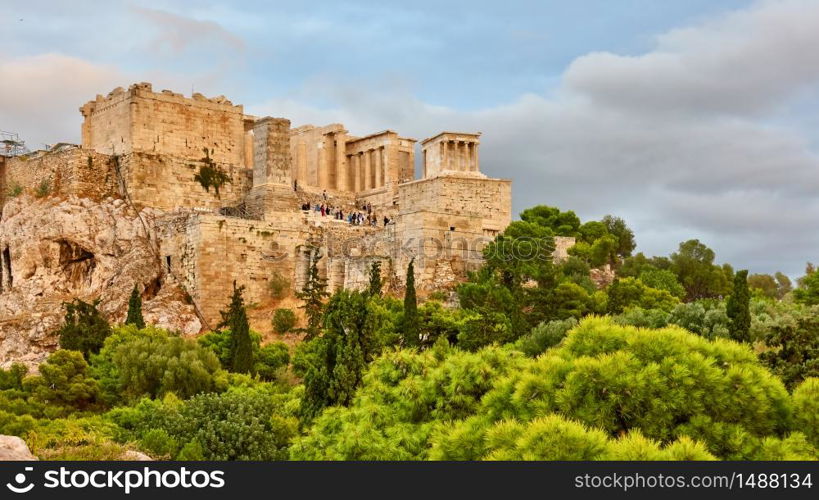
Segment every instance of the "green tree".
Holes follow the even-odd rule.
[[[68,410],[84,410],[91,409],[97,402],[99,394],[98,382],[88,375],[88,365],[82,354],[76,351],[64,350],[58,350],[51,354],[46,361],[39,366],[40,375],[24,379],[23,384],[34,400]]]
[[[63,349],[79,351],[88,359],[90,355],[98,352],[102,346],[106,337],[111,333],[110,325],[98,310],[99,300],[88,303],[80,299],[76,299],[71,302],[63,304],[66,311],[64,323],[57,333],[59,338],[60,346]]]
[[[730,334],[732,339],[741,342],[750,342],[750,337],[749,332],[751,324],[750,301],[750,293],[747,280],[748,274],[748,270],[743,270],[736,273],[734,280],[733,291],[726,304],[726,312],[730,320]]]
[[[119,381],[119,392],[132,402],[144,396],[159,397],[172,392],[182,398],[188,398],[199,393],[218,390],[221,367],[219,361],[214,353],[198,345],[194,340],[174,336],[137,338],[126,342],[118,346],[113,354],[112,359]]]
[[[372,263],[370,270],[368,293],[372,296],[380,296],[382,292],[381,265],[380,261],[376,261]]]
[[[775,373],[783,380],[788,387],[793,387],[808,377],[819,377],[819,305],[814,307],[793,309],[789,313],[775,319],[767,325],[768,332],[763,341],[767,349],[760,354],[760,358]]]
[[[264,380],[273,380],[277,377],[277,372],[288,365],[290,361],[289,349],[285,343],[281,342],[272,342],[260,348],[256,358],[254,371]]]
[[[222,320],[218,328],[228,328],[231,333],[231,371],[238,373],[251,373],[253,369],[253,343],[250,334],[249,324],[242,294],[244,289],[243,285],[237,288],[234,280],[233,287],[233,292],[228,309],[220,312]]]
[[[130,323],[112,328],[112,334],[106,338],[103,346],[99,353],[91,356],[90,365],[90,372],[93,378],[99,382],[102,401],[108,406],[114,406],[123,402],[126,396],[123,391],[122,382],[118,365],[114,362],[114,355],[121,346],[137,340],[154,339],[168,339],[172,334],[165,330],[150,325],[140,330]]]
[[[549,230],[551,234],[561,236],[577,236],[581,225],[579,217],[572,211],[563,212],[559,208],[540,205],[524,210],[520,215],[521,221],[528,223],[535,224],[541,227]]]
[[[793,291],[794,297],[797,302],[808,305],[819,305],[819,270],[810,271],[810,266],[809,271],[805,276],[800,279],[800,287]]]
[[[309,269],[307,279],[301,291],[296,293],[296,297],[305,303],[301,306],[304,309],[307,317],[307,325],[304,329],[305,335],[304,340],[310,340],[318,336],[321,332],[321,326],[323,321],[324,301],[329,295],[326,289],[326,280],[320,277],[317,262],[319,256],[311,252]]]
[[[694,239],[681,243],[677,252],[671,255],[671,269],[677,276],[679,281],[686,290],[686,299],[690,301],[705,298],[720,298],[730,293],[730,284],[727,274],[728,269],[724,269],[714,264],[715,255],[713,251],[698,240]]]
[[[414,258],[410,260],[407,268],[402,327],[403,338],[406,345],[417,345],[419,342],[418,317],[418,309],[415,285]]]
[[[379,318],[365,293],[342,290],[333,295],[327,305],[324,329],[321,336],[303,343],[298,347],[294,361],[294,369],[303,377],[305,390],[300,412],[302,419],[308,421],[315,417],[327,406],[348,404],[361,380],[362,374],[367,364],[382,349],[377,336]]]
[[[134,325],[139,329],[145,328],[145,322],[142,313],[142,299],[140,294],[136,285],[135,285],[131,293],[128,304],[128,309],[125,324],[130,324]]]
[[[779,286],[774,276],[767,274],[753,274],[748,276],[747,282],[750,289],[757,290],[766,297],[772,299],[779,298]]]
[[[807,378],[794,389],[792,396],[794,408],[794,428],[801,430],[818,450],[819,448],[819,378]]]
[[[131,436],[141,441],[148,437],[153,440],[153,445],[177,460],[214,460],[218,461],[241,460],[269,461],[286,459],[288,447],[292,438],[297,434],[297,420],[289,414],[287,407],[292,405],[292,396],[285,394],[276,394],[262,387],[236,389],[223,393],[201,394],[183,402],[169,395],[162,400],[143,400],[133,407],[116,409],[109,414],[109,419],[116,423]]]
[[[792,284],[790,278],[781,272],[776,272],[775,277],[778,285],[777,298],[781,299],[782,298],[793,289]]]
[[[608,234],[612,235],[616,240],[616,254],[621,258],[625,258],[630,257],[633,251],[636,247],[635,237],[633,232],[626,224],[622,218],[607,215],[601,220],[606,227]]]
[[[577,325],[577,320],[573,318],[563,320],[555,320],[539,324],[527,335],[522,337],[515,342],[515,348],[519,350],[530,357],[536,357],[544,352],[548,349],[557,345],[565,338],[569,331]]]
[[[652,268],[643,270],[639,275],[639,280],[649,287],[660,290],[668,291],[672,295],[680,299],[685,298],[686,290],[678,281],[676,276],[673,272],[663,269]]]
[[[655,289],[647,286],[640,280],[628,277],[626,278],[617,279],[607,288],[608,299],[607,306],[609,314],[619,314],[632,307],[639,307],[645,309],[659,309],[670,311],[679,301],[667,291]]]

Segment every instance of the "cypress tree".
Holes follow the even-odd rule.
[[[230,348],[231,358],[231,371],[238,373],[251,373],[253,366],[253,346],[246,311],[242,294],[244,287],[242,286],[237,288],[234,280],[231,302],[227,310],[220,312],[223,319],[218,328],[227,327],[231,333],[231,344]]]
[[[323,320],[324,299],[329,296],[326,290],[326,281],[320,277],[317,264],[318,257],[313,253],[311,260],[307,279],[301,291],[296,293],[296,297],[305,302],[301,307],[305,310],[307,318],[307,326],[302,330],[306,333],[304,340],[309,340],[315,338],[320,334]]]
[[[368,295],[373,296],[380,296],[382,291],[381,268],[381,263],[377,261],[372,263],[370,271],[370,277],[369,282]]]
[[[414,268],[414,257],[410,262],[407,268],[406,283],[406,288],[404,300],[404,306],[403,329],[405,344],[414,345],[418,344],[418,319],[417,300],[415,287]]]
[[[747,281],[748,271],[745,270],[737,272],[734,278],[733,291],[726,304],[726,311],[730,321],[729,328],[731,339],[742,342],[750,342],[750,336],[749,332],[751,324],[750,303],[750,293]]]
[[[139,329],[145,328],[145,322],[142,313],[142,301],[141,296],[136,285],[135,285],[132,291],[129,299],[127,316],[126,319],[125,324],[130,324],[134,325]]]
[[[91,354],[96,354],[102,348],[104,341],[111,333],[111,328],[104,316],[99,312],[98,307],[100,302],[98,298],[89,304],[80,299],[76,299],[71,302],[63,304],[66,310],[64,323],[58,331],[59,342],[62,349],[81,351],[87,360]]]

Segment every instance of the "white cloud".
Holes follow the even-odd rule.
[[[94,64],[77,58],[53,53],[0,61],[0,129],[18,132],[32,150],[41,148],[43,143],[70,142],[79,142],[81,115],[78,108],[99,93],[105,93],[127,81],[119,70],[112,66]]]
[[[444,129],[482,130],[482,169],[489,174],[512,178],[516,209],[539,203],[553,204],[591,218],[613,213],[627,218],[636,230],[642,251],[669,254],[683,238],[700,238],[716,250],[719,258],[758,272],[784,271],[798,275],[805,260],[818,258],[819,239],[819,161],[805,133],[770,123],[783,121],[781,113],[799,99],[803,90],[819,83],[819,59],[814,56],[819,42],[819,3],[798,1],[760,3],[693,27],[675,30],[659,37],[655,49],[636,58],[596,52],[576,59],[567,69],[555,96],[525,95],[510,104],[474,112],[463,112],[427,105],[405,92],[396,92],[385,86],[325,84],[287,102],[271,101],[252,108],[256,113],[292,114],[295,123],[341,121],[356,132],[389,128],[422,138]],[[339,103],[329,111],[296,105],[318,99]]]
[[[563,73],[558,89],[551,95],[527,94],[504,105],[468,112],[432,105],[417,98],[414,89],[400,79],[351,81],[332,74],[316,74],[295,93],[260,103],[246,103],[248,113],[289,117],[293,124],[343,122],[354,135],[390,128],[420,140],[444,129],[482,131],[482,169],[492,176],[512,177],[516,211],[539,202],[575,210],[585,219],[611,213],[625,217],[636,231],[641,251],[669,254],[683,238],[700,238],[716,250],[718,258],[760,273],[780,269],[793,275],[801,273],[804,261],[819,259],[819,160],[811,145],[819,144],[817,132],[806,125],[815,121],[816,90],[810,109],[800,109],[801,98],[819,83],[819,2],[796,0],[764,3],[660,35],[651,51],[634,57],[600,52],[578,57]],[[0,62],[0,128],[12,128],[42,141],[79,140],[79,106],[97,94],[136,81],[153,81],[156,89],[165,87],[187,92],[192,81],[207,94],[227,93],[243,84],[242,72],[217,72],[220,61],[202,69],[200,77],[181,67],[158,74],[125,75],[115,68],[65,56],[50,54]],[[203,33],[228,53],[243,53],[230,33],[194,22],[181,25],[197,36]],[[158,38],[146,42],[186,52],[194,48],[171,33],[179,20],[162,18]],[[241,94],[227,96],[241,104]]]

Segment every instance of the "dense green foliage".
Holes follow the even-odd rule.
[[[801,281],[801,286],[794,291],[794,298],[799,302],[808,305],[819,305],[819,270],[815,270],[808,273]]]
[[[59,331],[61,346],[31,375],[22,364],[0,369],[0,433],[22,436],[40,459],[118,460],[135,448],[158,459],[209,460],[353,459],[516,460],[819,460],[819,281],[811,264],[795,286],[782,273],[749,275],[715,263],[715,252],[697,240],[686,241],[669,257],[634,254],[634,233],[616,216],[583,222],[573,213],[541,205],[528,210],[484,249],[485,264],[452,294],[442,291],[424,298],[415,294],[413,261],[407,271],[405,300],[383,292],[380,267],[373,263],[366,291],[340,291],[329,297],[313,254],[304,288],[299,293],[307,318],[304,341],[296,346],[291,365],[290,347],[282,342],[262,343],[262,335],[250,329],[241,287],[236,286],[219,328],[194,340],[149,325],[142,326],[138,289],[132,292],[126,324],[110,327],[93,303],[76,300],[66,305],[66,321]],[[279,308],[270,321],[275,333],[287,333],[295,327],[295,312]],[[554,261],[555,236],[572,236],[578,241],[565,259]]]
[[[291,451],[294,459],[467,459],[496,458],[595,459],[613,456],[609,446],[621,447],[622,456],[635,456],[626,444],[607,442],[623,435],[646,446],[645,458],[662,459],[666,447],[676,450],[677,456],[759,458],[772,446],[785,447],[791,453],[816,453],[792,427],[793,404],[782,383],[759,363],[751,349],[725,340],[709,341],[676,328],[645,330],[617,326],[609,320],[588,319],[573,329],[558,347],[531,361],[508,350],[487,347],[473,354],[442,346],[420,353],[401,351],[386,354],[374,362],[364,377],[363,385],[347,408],[329,408],[315,422],[307,436],[296,441]],[[729,443],[703,432],[704,421],[712,428],[732,429],[742,446]],[[553,429],[555,434],[539,446],[545,428]],[[584,424],[588,428],[564,421],[556,415]],[[588,452],[581,442],[592,440]],[[497,433],[508,433],[505,440]]]
[[[325,406],[349,404],[367,365],[382,348],[377,336],[379,319],[379,314],[370,301],[370,297],[365,293],[341,291],[333,296],[327,306],[324,328],[321,336],[300,345],[294,361],[295,368],[304,378],[305,392],[300,411],[301,417],[306,420],[313,419]]]
[[[110,325],[98,310],[99,300],[88,303],[80,299],[63,304],[66,311],[64,323],[58,332],[60,347],[64,349],[80,351],[86,358],[100,350],[106,337],[111,333]]]

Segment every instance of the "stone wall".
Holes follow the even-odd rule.
[[[245,131],[243,107],[234,105],[222,96],[210,99],[196,93],[190,98],[170,91],[154,92],[149,83],[132,84],[127,91],[119,87],[104,97],[100,95],[80,108],[84,118],[82,129],[82,146],[106,154],[126,154],[134,151],[174,155],[190,159],[200,159],[206,148],[215,162],[245,165]]]
[[[198,208],[212,210],[227,206],[235,206],[242,203],[252,184],[252,170],[237,164],[212,163],[199,159],[194,160],[171,156],[137,152],[119,157],[119,167],[132,202],[142,206],[149,206],[166,210],[173,210],[179,208]],[[195,178],[203,167],[218,168],[228,175],[231,181],[222,185],[217,192],[213,186],[208,190]]]
[[[246,303],[269,304],[272,300],[269,290],[269,282],[274,273],[278,273],[288,279],[293,290],[297,273],[296,265],[303,248],[310,239],[310,228],[301,218],[283,217],[279,220],[269,222],[226,217],[210,214],[191,213],[171,216],[158,221],[162,238],[160,252],[167,271],[184,286],[200,309],[209,326],[213,328],[220,321],[219,311],[223,309],[229,301],[233,282],[246,287],[245,297]]]
[[[481,235],[493,237],[506,228],[511,221],[511,180],[454,176],[440,176],[434,178],[424,179],[400,185],[398,192],[400,211],[402,215],[423,211],[439,214],[442,222],[440,226],[453,227],[460,231],[466,230],[457,227],[455,222],[448,224],[442,220],[449,216],[478,217],[482,219],[481,228],[470,227],[469,231],[475,231]]]
[[[51,151],[40,151],[21,156],[6,158],[0,174],[4,188],[0,193],[0,207],[11,193],[18,191],[35,196],[54,194],[66,196],[73,195],[99,200],[117,194],[117,184],[115,172],[110,157],[91,150],[87,150],[71,145],[64,145]]]

